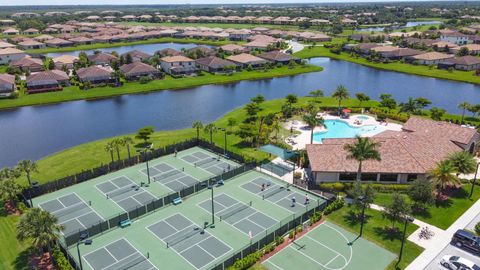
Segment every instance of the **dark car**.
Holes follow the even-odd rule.
[[[451,243],[460,248],[468,249],[469,250],[475,253],[479,254],[480,252],[480,238],[475,235],[474,234],[464,230],[457,230],[457,231],[453,236],[451,242]]]

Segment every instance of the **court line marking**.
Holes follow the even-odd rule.
[[[284,269],[275,264],[269,260],[271,257],[264,262],[267,263],[268,263],[272,265],[276,268],[281,269],[279,270],[284,270]]]
[[[285,197],[281,197],[281,198],[273,202],[276,204],[281,201],[286,199],[290,201],[292,200],[290,199],[292,198],[288,199]],[[263,192],[265,193],[268,189],[274,188],[272,187],[277,186],[283,187],[282,185],[275,183],[274,182],[274,186],[270,186],[267,190],[266,188]],[[300,197],[303,195],[296,191],[292,191],[292,193],[288,195],[294,195],[294,196],[298,194],[299,198]],[[286,189],[288,188],[284,188],[283,190],[271,196],[272,197],[281,193],[285,191],[288,193],[291,193]],[[298,205],[299,205],[305,208],[306,207],[305,205],[300,203],[296,197],[295,204]],[[254,184],[260,187],[262,186],[255,183],[252,184]],[[270,197],[266,198],[264,200],[269,200]],[[253,182],[253,181],[254,180],[250,181]],[[257,177],[256,179],[258,179]],[[260,193],[262,193],[261,191]],[[263,199],[263,197],[261,198]]]
[[[290,245],[288,247],[298,253],[311,260],[312,261],[325,268],[329,269],[331,269],[327,267],[323,264],[319,262],[315,259],[311,257],[303,252],[297,249]]]
[[[125,240],[127,240],[123,237],[122,237],[118,239],[106,244],[105,245],[98,248],[83,255],[82,256],[82,257],[87,264],[89,265],[91,269],[94,269],[89,262],[85,257],[89,255],[90,254],[102,249],[105,249],[105,247],[111,244],[121,241],[122,239]],[[113,255],[113,259],[117,260],[116,259]]]
[[[305,237],[320,245],[337,254],[337,256],[341,256],[344,260],[345,262],[347,261],[345,257],[339,252],[331,248],[317,240],[313,238],[308,235],[305,235]]]
[[[325,266],[327,266],[337,258],[341,255],[336,255],[336,256],[326,263]]]
[[[331,226],[326,223],[321,224],[323,225],[331,229],[332,229],[341,235],[346,241],[346,243],[351,242],[348,239],[342,232],[335,228]],[[353,254],[353,249],[351,245],[350,246],[350,256],[347,262],[346,263],[345,267],[350,264]]]
[[[252,182],[253,180],[249,181],[251,182],[244,183],[240,185],[236,186],[243,189],[251,194],[252,194],[260,198],[264,201],[266,201],[271,204],[281,208],[281,209],[285,209],[285,210],[290,212],[296,214],[297,212],[291,210],[275,203],[272,201],[268,200],[268,198],[265,200],[263,200],[262,196],[261,196],[257,193],[255,193],[249,190],[242,186],[244,185]],[[257,185],[254,183],[253,183],[253,184]]]
[[[134,249],[146,260],[156,269],[159,269],[154,265],[152,265],[154,264],[150,262],[149,258],[145,257],[144,254],[139,251],[129,240],[125,238],[125,241]]]
[[[79,196],[76,192],[73,192],[81,201],[87,205],[87,207],[99,217],[103,220],[101,221],[105,221],[105,219],[90,205],[85,202],[83,198]]]

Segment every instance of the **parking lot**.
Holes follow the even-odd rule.
[[[440,265],[440,261],[443,256],[448,255],[453,255],[462,257],[471,261],[478,265],[480,265],[480,258],[469,252],[465,250],[460,249],[450,244],[445,247],[425,269],[426,270],[436,270],[443,269],[441,270],[448,269]]]

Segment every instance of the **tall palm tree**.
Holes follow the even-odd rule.
[[[272,123],[271,127],[274,132],[275,130],[275,141],[279,140],[278,139],[278,134],[281,128],[281,126],[280,122],[278,118],[275,118]]]
[[[17,197],[23,190],[22,186],[14,179],[16,178],[9,178],[11,179],[7,179],[0,182],[0,195],[2,200],[10,202],[13,207],[16,207],[16,199]]]
[[[359,162],[356,180],[359,181],[361,180],[362,166],[364,161],[369,160],[374,160],[381,161],[381,156],[378,150],[380,143],[372,141],[369,137],[364,137],[356,136],[356,142],[354,143],[345,145],[344,148],[348,153],[347,155],[347,159],[353,159]]]
[[[117,160],[120,160],[121,159],[120,154],[120,147],[121,147],[123,143],[121,139],[115,138],[117,139],[113,139],[111,142],[113,146],[116,151],[117,155]]]
[[[192,123],[192,128],[196,129],[197,136],[197,140],[199,140],[199,132],[201,128],[202,130],[203,126],[202,122],[198,121],[196,121]]]
[[[104,148],[105,151],[110,153],[111,157],[111,161],[113,164],[114,160],[114,152],[115,148],[112,142],[111,141],[107,143]]]
[[[432,183],[436,186],[438,190],[438,195],[447,187],[459,185],[461,183],[459,179],[455,174],[457,173],[456,169],[454,165],[451,161],[447,160],[442,161],[437,163],[436,167],[429,172],[428,175]]]
[[[348,99],[350,96],[348,89],[344,86],[343,85],[339,85],[334,92],[333,91],[332,97],[338,100],[338,112],[340,113],[341,104],[343,100]]]
[[[17,230],[16,238],[20,241],[31,241],[32,245],[40,251],[47,249],[49,252],[51,249],[51,245],[55,240],[57,236],[64,228],[63,226],[58,224],[58,219],[52,214],[39,208],[32,208],[21,217],[16,226]]]
[[[18,168],[11,168],[5,167],[0,170],[0,180],[4,180],[12,178],[16,178],[20,177],[21,173]]]
[[[409,97],[407,102],[403,103],[400,104],[400,106],[399,113],[404,112],[402,113],[407,113],[408,115],[417,113],[417,112],[419,109],[418,103],[411,97]]]
[[[449,155],[448,159],[452,164],[456,170],[457,171],[456,176],[457,174],[457,178],[460,174],[470,174],[475,172],[477,164],[475,159],[474,156],[469,153],[465,151],[458,151],[460,152],[451,153],[453,154]]]
[[[213,133],[216,132],[216,126],[212,123],[207,124],[204,128],[204,132],[206,133],[209,133],[210,137],[210,143],[213,144]]]
[[[458,105],[459,110],[460,109],[462,109],[462,115],[460,124],[463,124],[464,121],[465,111],[470,108],[471,104],[467,102],[463,102]]]
[[[126,136],[121,139],[122,141],[122,145],[127,147],[128,157],[130,160],[131,156],[130,146],[134,144],[134,140],[130,137]]]
[[[25,173],[29,184],[30,187],[31,185],[31,173],[38,172],[38,168],[37,164],[33,161],[29,160],[22,160],[17,163],[16,168],[17,168],[19,172]]]
[[[317,118],[315,113],[311,112],[313,113],[308,113],[304,115],[303,116],[303,120],[309,127],[311,129],[310,144],[313,144],[313,140],[314,128],[318,126],[324,126],[324,119],[322,118]]]

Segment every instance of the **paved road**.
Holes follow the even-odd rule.
[[[478,265],[480,265],[480,257],[474,255],[468,252],[458,248],[450,244],[449,244],[441,251],[425,269],[426,270],[446,270],[446,268],[440,265],[440,261],[443,256],[446,255],[454,255],[462,257],[471,261]]]

